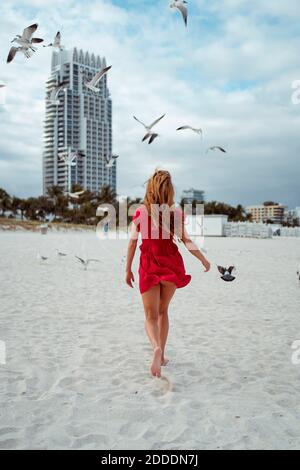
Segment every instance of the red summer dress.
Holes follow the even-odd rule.
[[[173,241],[169,234],[163,236],[164,231],[155,227],[151,222],[151,218],[148,214],[146,207],[142,204],[136,211],[132,219],[141,235],[142,239],[142,243],[140,247],[139,283],[140,293],[143,294],[152,287],[160,283],[160,281],[167,281],[175,284],[177,288],[183,288],[190,282],[191,276],[186,274],[183,260],[177,246]],[[183,214],[181,210],[176,207],[174,216],[182,220]]]

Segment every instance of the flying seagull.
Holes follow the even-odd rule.
[[[86,259],[86,260],[82,258],[75,255],[75,259],[76,258],[80,261],[83,266],[84,266],[85,270],[87,270],[87,268],[90,262],[101,262],[97,259]]]
[[[151,133],[152,128],[165,116],[165,114],[163,115],[154,121],[149,125],[147,125],[138,119],[137,117],[133,116],[134,119],[141,124],[142,124],[148,133]]]
[[[97,93],[100,92],[100,88],[96,87],[96,86],[103,77],[110,70],[112,66],[108,66],[108,67],[103,68],[93,77],[91,81],[85,83],[85,86],[91,90],[92,91]]]
[[[186,28],[187,26],[187,22],[188,12],[186,4],[187,6],[187,1],[183,0],[175,0],[170,4],[170,8],[176,8],[181,12]]]
[[[52,43],[47,44],[49,45],[45,45],[42,47],[50,47],[57,48],[61,50],[63,50],[63,47],[61,45],[61,33],[58,31],[54,39],[54,42]]]
[[[71,198],[78,199],[79,199],[79,197],[85,193],[85,190],[81,190],[83,191],[79,191],[74,193],[68,193],[68,194]]]
[[[203,136],[203,132],[201,128],[195,128],[191,126],[187,125],[183,125],[185,126],[178,127],[176,130],[178,131],[185,130],[191,130],[197,134],[201,135],[202,136]]]
[[[58,98],[59,92],[62,90],[66,89],[67,85],[68,87],[68,82],[64,81],[66,82],[62,82],[52,88],[50,92],[49,96],[47,100],[47,103],[58,106],[60,104],[60,100]]]
[[[113,165],[116,159],[119,158],[119,155],[113,155],[110,157],[105,157],[106,165],[107,168],[111,168]]]
[[[213,151],[218,150],[224,153],[227,153],[225,149],[219,146],[211,146],[213,147],[209,147],[206,152],[207,154],[209,151]]]
[[[228,267],[230,268],[225,268],[221,266],[217,266],[219,271],[221,275],[222,273],[221,279],[222,279],[226,282],[231,282],[236,279],[235,278],[232,274],[232,273],[235,269],[235,267],[233,266]]]
[[[149,139],[148,144],[151,144],[159,134],[152,132],[152,128],[165,116],[165,114],[163,115],[154,121],[149,125],[147,125],[141,121],[135,116],[133,116],[134,119],[141,124],[142,124],[147,132],[145,136],[143,137],[142,142],[143,142],[148,139]]]
[[[31,45],[35,43],[39,43],[43,42],[43,39],[37,38],[32,38],[33,33],[37,30],[38,26],[38,24],[34,24],[24,29],[22,36],[20,35],[16,35],[16,37],[11,41],[12,43],[16,42],[19,46],[31,49],[34,53],[37,49]]]

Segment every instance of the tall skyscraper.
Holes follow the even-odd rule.
[[[72,184],[78,183],[85,189],[97,191],[107,184],[116,191],[116,160],[111,168],[106,167],[106,159],[112,156],[112,103],[107,85],[107,76],[103,77],[97,86],[100,92],[94,92],[88,89],[85,85],[106,63],[105,59],[74,48],[73,50],[63,50],[52,53],[51,74],[46,84],[46,113],[44,129],[43,176],[43,192],[46,193],[49,187],[57,185],[68,191],[68,181]],[[68,167],[59,155],[70,153],[81,151],[75,160],[76,165]],[[48,99],[54,87],[62,82],[66,83],[59,93],[57,99],[57,103]]]

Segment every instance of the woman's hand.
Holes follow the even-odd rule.
[[[126,275],[125,280],[127,285],[132,288],[135,287],[132,284],[133,281],[134,283],[134,276],[131,270],[127,270],[126,273]]]
[[[205,272],[208,272],[209,271],[211,266],[210,265],[209,261],[205,258],[202,260],[202,263],[205,269]]]

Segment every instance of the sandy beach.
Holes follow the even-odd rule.
[[[0,232],[0,252],[1,266],[0,339],[6,345],[6,364],[0,364],[0,449],[300,449],[300,366],[292,363],[292,343],[300,338],[300,285],[295,272],[300,269],[300,239],[282,238],[267,240],[212,238],[205,241],[206,255],[213,265],[212,271],[204,275],[202,266],[181,247],[187,270],[192,276],[192,282],[187,288],[177,291],[170,313],[170,333],[167,352],[170,363],[163,371],[163,379],[152,379],[148,373],[151,351],[144,332],[144,318],[138,288],[131,290],[125,285],[122,258],[126,253],[127,240],[98,240],[94,233],[51,233],[44,235],[20,232]],[[216,264],[237,266],[237,277],[234,283],[225,283],[220,279]],[[100,259],[85,271],[73,255]],[[55,248],[69,254],[62,259],[56,255]],[[37,253],[50,257],[45,263],[37,259]],[[135,270],[137,280],[137,258]]]

